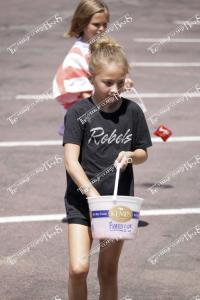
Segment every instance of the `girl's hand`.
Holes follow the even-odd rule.
[[[93,197],[100,196],[99,192],[94,188],[95,189],[91,189],[87,194],[87,197]]]
[[[89,185],[82,187],[79,188],[82,194],[83,194],[87,197],[93,197],[100,196],[99,192],[98,192],[91,182],[90,181]]]
[[[89,98],[91,95],[91,93],[87,92],[85,92],[81,94],[80,98],[83,99]]]
[[[124,86],[121,92],[125,92],[127,90],[131,89],[134,85],[132,79],[128,77],[126,77],[125,80]]]
[[[114,163],[114,165],[116,168],[119,163],[120,165],[121,170],[125,170],[128,164],[128,163],[132,163],[131,153],[132,155],[132,153],[128,151],[121,151],[116,159]]]

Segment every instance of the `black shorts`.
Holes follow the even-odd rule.
[[[90,216],[89,212],[89,208],[87,200],[85,197],[77,197],[69,196],[69,194],[67,198],[66,194],[64,199],[65,201],[66,215],[67,223],[70,224],[79,224],[91,227]]]

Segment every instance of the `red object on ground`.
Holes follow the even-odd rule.
[[[164,140],[162,141],[167,141],[168,138],[172,135],[172,131],[165,126],[164,125],[160,125],[154,133],[154,135],[155,135],[162,138]]]

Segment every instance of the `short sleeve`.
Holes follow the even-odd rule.
[[[82,93],[87,92],[93,92],[93,86],[89,80],[89,74],[87,57],[89,54],[89,47],[85,47],[85,43],[76,42],[69,52],[66,56],[62,64],[57,71],[53,81],[53,92],[54,96],[61,104],[65,105],[69,102],[78,102],[80,97]],[[69,107],[71,106],[69,103]],[[64,103],[61,102],[64,101]]]
[[[135,151],[137,149],[142,149],[144,150],[149,147],[152,146],[152,143],[149,130],[148,127],[144,114],[140,107],[138,106],[137,118],[136,131],[135,147]]]
[[[64,118],[64,127],[65,127],[63,139],[63,146],[68,143],[76,144],[80,146],[82,141],[84,128],[83,126],[78,118],[79,118],[78,113],[73,109],[69,109],[71,110],[68,110]]]

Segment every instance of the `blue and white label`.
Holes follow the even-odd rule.
[[[92,211],[92,218],[109,218],[109,210],[98,210],[96,211]],[[139,219],[140,213],[141,212],[132,211],[132,218],[135,219]]]

